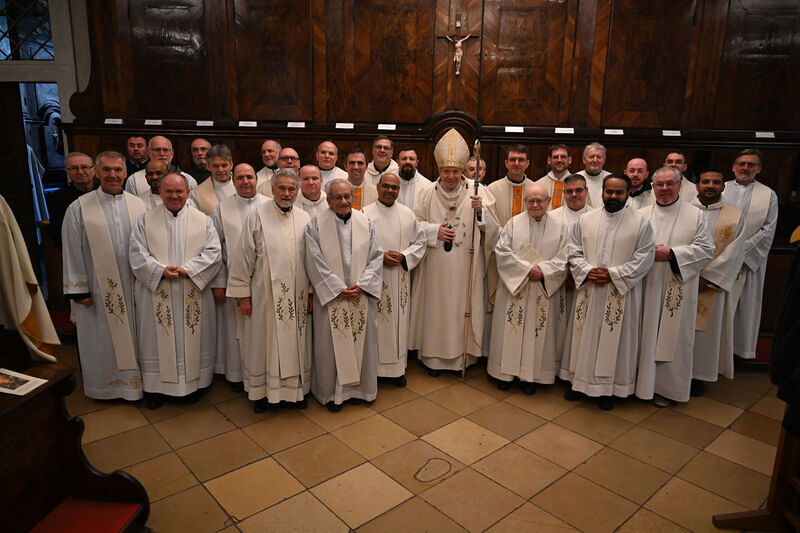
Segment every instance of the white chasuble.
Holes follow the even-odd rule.
[[[634,392],[636,375],[636,357],[638,345],[641,305],[641,281],[653,263],[654,246],[650,224],[637,211],[625,207],[615,213],[609,213],[603,208],[595,209],[583,215],[573,229],[569,247],[569,263],[577,290],[574,314],[569,318],[561,367],[561,377],[572,382],[572,389],[594,397],[611,395],[626,397]],[[607,266],[611,280],[608,284],[597,284],[588,279],[589,270],[599,266]]]
[[[140,197],[148,210],[158,206],[163,205],[163,201],[159,194],[153,194],[151,190],[147,190]]]
[[[377,201],[378,196],[376,187],[365,178],[360,185],[353,186],[352,209],[355,210],[361,211],[365,206]]]
[[[723,194],[723,201],[733,205],[741,210],[745,219],[744,233],[745,237],[744,250],[744,261],[733,294],[737,306],[734,319],[734,350],[736,355],[745,358],[755,358],[760,325],[762,297],[768,257],[777,226],[778,212],[778,203],[776,194],[771,188],[757,181],[745,186],[732,181],[727,181]]]
[[[492,323],[493,330],[487,371],[494,378],[509,382],[515,377],[527,382],[553,383],[556,375],[556,361],[559,348],[559,317],[564,304],[562,288],[567,268],[568,240],[567,225],[559,218],[545,214],[538,222],[526,212],[512,218],[505,226],[495,247],[495,252],[500,280]],[[529,272],[534,265],[538,266],[544,275],[543,280],[534,282],[529,280]]]
[[[473,234],[474,211],[471,206],[470,195],[475,192],[472,180],[462,179],[461,184],[453,191],[447,192],[438,181],[435,187],[423,193],[416,207],[416,216],[426,227],[428,249],[414,276],[412,291],[412,307],[410,349],[418,349],[421,362],[429,368],[439,370],[461,370],[464,351],[465,328],[467,332],[467,364],[473,364],[482,353],[481,344],[483,338],[485,301],[484,282],[486,260],[497,239],[497,222],[493,213],[494,196],[481,184],[478,194],[482,197],[483,207],[481,221],[477,223]],[[446,221],[457,233],[450,251],[445,251],[444,244],[437,239],[439,225]],[[467,290],[471,296],[470,307],[467,309]],[[472,262],[472,278],[470,281],[470,262]],[[469,318],[465,320],[465,312],[469,313]]]
[[[399,167],[396,161],[392,159],[386,168],[380,171],[375,167],[374,160],[368,163],[364,176],[365,180],[374,186],[376,186],[381,176],[387,173],[391,173],[399,176]]]
[[[585,169],[578,172],[577,173],[585,178],[588,191],[586,203],[589,206],[593,208],[603,208],[602,191],[602,180],[611,173],[603,169],[596,175],[590,175]]]
[[[705,215],[692,205],[678,199],[670,205],[643,208],[640,212],[652,225],[655,243],[664,245],[672,251],[670,260],[656,262],[644,280],[642,333],[639,351],[639,365],[636,389],[637,398],[652,399],[655,393],[675,401],[688,402],[692,372],[692,359],[696,317],[699,274],[713,256],[714,244],[708,229]]]
[[[71,304],[75,319],[85,392],[88,397],[99,399],[125,398],[130,401],[142,398],[142,379],[137,361],[138,351],[136,347],[137,320],[134,302],[134,281],[129,262],[129,242],[137,215],[144,213],[145,207],[141,200],[130,194],[109,195],[99,189],[85,195],[70,205],[66,212],[62,229],[63,246],[64,295],[89,295],[92,299],[92,305]]]
[[[251,315],[240,317],[243,331],[242,344],[247,392],[250,400],[266,398],[270,403],[301,401],[311,387],[311,339],[307,314],[310,289],[305,267],[305,230],[310,218],[304,211],[294,208],[284,213],[273,200],[267,200],[246,221],[242,232],[240,254],[231,258],[227,291],[228,296],[234,298],[251,298]]]
[[[319,168],[322,182],[323,191],[322,191],[324,195],[324,188],[325,184],[334,179],[341,179],[348,180],[348,173],[339,167],[335,166],[330,169],[326,170]]]
[[[306,229],[306,270],[314,288],[313,322],[314,344],[312,383],[311,392],[320,403],[334,402],[340,404],[347,399],[356,398],[372,401],[377,393],[377,302],[381,295],[381,280],[383,255],[374,225],[362,212],[351,210],[348,220],[343,220],[328,209],[310,221]],[[345,289],[356,284],[364,292],[355,299],[345,299],[340,293]]]
[[[162,393],[175,396],[183,396],[210,384],[213,372],[216,323],[213,298],[208,286],[220,267],[221,257],[219,238],[210,218],[186,204],[175,216],[164,207],[153,209],[139,219],[131,237],[130,257],[132,270],[136,276],[137,318],[142,375],[145,391]],[[186,270],[188,277],[169,280],[163,278],[164,268],[169,265],[177,265]]]
[[[307,199],[300,191],[295,202],[295,207],[301,208],[311,218],[315,218],[319,213],[328,208],[325,191],[321,191],[320,196],[316,201]]]
[[[124,188],[125,192],[132,194],[141,198],[144,196],[145,192],[152,190],[146,179],[145,173],[145,169],[141,169],[128,177]],[[198,184],[194,177],[189,174],[184,172],[179,173],[186,178],[190,190],[194,190],[198,185]]]
[[[433,187],[433,183],[423,175],[416,171],[414,176],[409,180],[400,177],[400,192],[396,201],[407,207],[413,211],[417,200],[422,192]]]
[[[738,208],[723,202],[704,206],[696,199],[691,203],[706,213],[709,229],[711,231],[715,246],[714,258],[703,270],[700,275],[706,282],[706,290],[698,293],[697,318],[694,346],[693,369],[693,378],[711,382],[716,381],[720,374],[733,380],[733,324],[735,309],[732,293],[744,258],[744,218]]]
[[[197,208],[209,217],[214,209],[221,201],[235,194],[235,188],[231,179],[224,182],[220,182],[211,177],[201,183],[191,194],[191,198]]]
[[[363,212],[374,223],[383,251],[399,251],[405,258],[405,265],[390,267],[384,265],[381,298],[377,304],[378,318],[378,377],[399,377],[405,373],[408,347],[409,323],[410,316],[411,272],[421,260],[428,248],[425,236],[412,210],[396,201],[390,208],[377,201],[364,208]]]

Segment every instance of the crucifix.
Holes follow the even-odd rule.
[[[455,66],[455,76],[460,76],[461,64],[463,56],[463,52],[462,43],[472,37],[478,37],[471,34],[462,37],[458,35],[446,36],[442,36],[438,38],[444,38],[453,43],[454,43],[454,49],[453,62]]]

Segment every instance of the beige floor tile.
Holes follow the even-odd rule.
[[[460,415],[465,416],[479,409],[497,402],[497,399],[463,383],[458,383],[431,393],[425,397]]]
[[[308,408],[299,411],[307,418],[330,433],[335,430],[346,426],[373,415],[377,413],[367,405],[363,404],[356,405],[348,404],[343,405],[342,410],[335,413],[331,412],[325,407],[321,405],[314,399],[310,397],[308,403]]]
[[[462,418],[453,422],[422,437],[422,439],[443,451],[458,460],[468,465],[486,456],[500,448],[510,441],[468,420]]]
[[[575,470],[575,472],[599,485],[641,505],[670,479],[670,475],[654,467],[627,456],[615,450],[608,448],[604,448]]]
[[[693,397],[689,402],[683,403],[674,403],[671,408],[679,412],[722,427],[727,427],[742,414],[743,409],[730,405],[705,397]]]
[[[350,529],[329,510],[312,495],[308,492],[303,492],[285,501],[271,507],[249,518],[238,524],[239,529],[246,533],[280,533],[291,532],[314,533],[347,533]]]
[[[82,444],[85,444],[102,439],[140,427],[148,425],[147,420],[139,411],[136,407],[129,405],[117,405],[97,411],[80,416],[86,426],[81,440]]]
[[[487,533],[528,533],[532,532],[541,533],[562,533],[570,531],[577,531],[574,528],[538,507],[530,503],[526,503],[515,511],[504,518],[488,530]]]
[[[553,420],[554,423],[601,443],[607,444],[619,436],[631,427],[631,423],[591,405],[582,404],[575,408],[570,410]]]
[[[361,455],[368,459],[374,458],[415,439],[414,435],[381,415],[377,414],[335,431],[332,434]]]
[[[154,425],[156,429],[174,449],[180,448],[225,432],[233,430],[235,426],[213,407],[207,407],[159,422]]]
[[[371,463],[380,469],[413,493],[418,494],[441,482],[465,467],[465,465],[424,441],[418,439],[408,443],[372,460]]]
[[[699,450],[671,438],[637,426],[621,436],[609,445],[613,449],[667,472],[674,474],[697,454]]]
[[[307,487],[311,487],[360,464],[364,462],[364,458],[331,435],[326,434],[275,454],[274,458],[296,478]]]
[[[181,399],[167,397],[163,405],[156,409],[152,410],[146,408],[143,401],[139,407],[140,412],[147,418],[150,423],[154,424],[168,419],[202,410],[213,405],[202,396],[195,404],[184,404]]]
[[[497,399],[503,399],[515,393],[515,391],[510,389],[505,391],[502,391],[498,389],[495,382],[486,376],[475,376],[469,377],[463,383]]]
[[[651,511],[696,533],[710,533],[720,531],[712,525],[712,516],[716,514],[745,511],[746,509],[739,505],[700,488],[679,478],[675,477],[645,504],[645,507]]]
[[[243,428],[256,423],[290,411],[290,407],[270,407],[265,413],[255,413],[253,410],[253,402],[243,396],[219,403],[215,406],[221,413],[238,427]]]
[[[228,521],[228,516],[206,490],[203,486],[197,486],[152,504],[150,515],[147,526],[159,533],[184,533],[188,532],[197,533],[215,532],[223,529]]]
[[[687,530],[670,521],[651,512],[646,509],[640,509],[637,513],[632,516],[622,527],[617,530],[618,533],[686,533]]]
[[[659,409],[650,402],[646,402],[634,397],[626,399],[615,399],[615,406],[612,412],[614,416],[621,418],[634,424],[638,424],[643,420],[650,416]]]
[[[118,434],[101,440],[92,442],[83,446],[84,453],[91,464],[100,471],[109,473],[122,468],[144,461],[171,451],[170,447],[151,425],[147,425],[127,432]]]
[[[497,402],[472,413],[466,418],[509,440],[513,440],[545,423],[545,420],[524,410],[505,402]]]
[[[176,452],[200,481],[205,481],[265,457],[263,449],[246,436],[242,431],[237,429],[180,449]]]
[[[745,411],[730,427],[730,429],[739,433],[774,446],[778,444],[782,427],[781,421],[758,414],[750,411]]]
[[[642,427],[647,428],[697,448],[703,448],[711,442],[723,431],[722,427],[716,425],[682,413],[674,409],[660,409],[638,425]]]
[[[80,416],[84,414],[115,406],[114,404],[108,401],[95,400],[87,397],[84,393],[82,387],[79,385],[70,395],[65,398],[65,403],[68,413],[72,416]],[[76,377],[77,381],[82,378]]]
[[[428,531],[439,533],[457,533],[466,531],[452,520],[420,498],[416,497],[407,501],[369,522],[358,529],[359,533],[399,533]]]
[[[246,427],[243,431],[259,445],[271,454],[311,439],[325,433],[323,429],[296,411],[291,411]]]
[[[426,398],[421,397],[401,405],[382,412],[382,415],[414,434],[418,436],[424,435],[449,423],[459,418],[457,414]]]
[[[636,511],[638,507],[629,501],[573,473],[569,473],[533,498],[531,502],[582,531],[602,532],[615,530]]]
[[[151,502],[173,495],[197,484],[197,480],[176,454],[172,452],[138,464],[131,467],[126,470],[140,481],[146,490]]]
[[[745,409],[752,407],[760,398],[760,394],[737,386],[732,382],[728,380],[724,380],[711,383],[706,383],[706,388],[705,397]]]
[[[408,389],[418,394],[423,396],[435,391],[453,384],[459,382],[460,378],[452,374],[444,373],[437,377],[432,377],[427,374],[427,370],[422,369],[418,363],[410,363],[406,372],[407,384]]]
[[[213,405],[238,397],[246,397],[246,393],[238,393],[232,392],[224,376],[215,373],[211,386],[203,393],[203,398],[208,402]]]
[[[527,499],[545,488],[566,473],[565,469],[513,443],[506,446],[486,457],[473,465],[474,469],[488,477],[504,487]]]
[[[679,477],[709,491],[733,501],[750,509],[757,509],[766,498],[768,494],[770,485],[770,477],[706,452],[701,452],[678,473]]]
[[[267,458],[241,468],[205,483],[206,488],[230,515],[238,521],[303,491],[304,487],[272,458]]]
[[[524,500],[491,480],[471,469],[467,468],[459,472],[452,477],[423,493],[421,497],[462,526],[471,532],[482,531],[496,522],[524,503]]]
[[[762,395],[768,392],[772,386],[768,372],[742,371],[735,372],[735,380],[729,380],[721,376],[719,382],[729,383],[741,388],[755,392]]]
[[[706,451],[713,454],[771,477],[776,451],[776,447],[740,434],[730,430],[726,430],[706,448]]]
[[[331,479],[311,489],[312,494],[318,498],[321,502],[352,528],[356,528],[391,509],[413,496],[410,492],[371,464],[366,463]]]
[[[602,449],[602,445],[567,429],[561,427],[552,423],[548,423],[534,430],[516,441],[517,444],[567,469],[574,468]]]
[[[371,404],[370,408],[377,412],[383,411],[410,401],[420,396],[406,387],[399,387],[390,383],[380,384],[376,400]]]
[[[561,387],[553,387],[539,391],[534,395],[526,395],[522,393],[518,393],[508,397],[504,401],[530,412],[544,419],[551,420],[576,407],[576,403],[565,400],[563,396],[565,389]]]
[[[765,396],[750,409],[751,412],[765,416],[779,421],[783,420],[785,410],[787,404],[783,401],[775,397]]]

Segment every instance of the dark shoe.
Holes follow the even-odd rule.
[[[523,382],[522,386],[522,390],[525,395],[532,395],[536,393],[537,388],[537,384],[532,382]]]
[[[598,407],[602,410],[609,411],[614,409],[615,400],[613,396],[602,396],[598,398]]]
[[[332,401],[331,401],[326,404],[326,408],[331,412],[340,412],[342,408],[342,404],[337,404]]]
[[[294,403],[294,407],[298,409],[306,409],[308,406],[308,402],[307,398],[304,397],[303,399],[299,401]]]
[[[586,396],[584,393],[570,389],[565,391],[564,398],[568,401],[574,402],[575,401],[579,401],[585,398]]]
[[[690,394],[693,397],[702,397],[705,393],[705,382],[697,379],[691,379]]]
[[[428,375],[432,377],[437,377],[441,375],[442,374],[442,370],[428,369]]]
[[[199,400],[201,395],[201,391],[202,390],[198,389],[183,398],[183,402],[187,405],[191,405],[197,403]]]
[[[406,387],[407,383],[407,378],[406,380],[405,374],[394,379],[394,383],[396,386],[401,388]]]
[[[669,407],[672,403],[671,400],[659,395],[655,395],[653,401],[653,402],[656,407],[663,408]]]
[[[228,386],[231,392],[237,393],[244,392],[244,389],[243,382],[234,382],[228,381]]]
[[[499,391],[508,391],[511,387],[511,382],[499,380],[496,380],[496,385]]]
[[[145,393],[146,407],[151,410],[156,409],[160,407],[164,404],[164,395],[159,393]]]
[[[253,405],[253,411],[260,414],[266,412],[269,406],[267,398],[262,398],[255,401]]]

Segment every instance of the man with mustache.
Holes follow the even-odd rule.
[[[165,162],[171,173],[179,173],[185,177],[189,186],[190,190],[195,189],[198,185],[194,177],[184,172],[173,162],[174,152],[172,142],[164,136],[157,135],[151,138],[148,143],[148,152],[151,160],[160,160]],[[135,195],[140,196],[150,189],[150,187],[145,176],[145,169],[143,168],[129,176],[124,186],[125,191]]]
[[[415,149],[411,147],[405,147],[398,153],[398,162],[400,169],[398,173],[400,180],[400,191],[397,200],[399,203],[413,210],[415,202],[422,192],[433,187],[433,183],[417,170],[418,161],[418,157]]]

